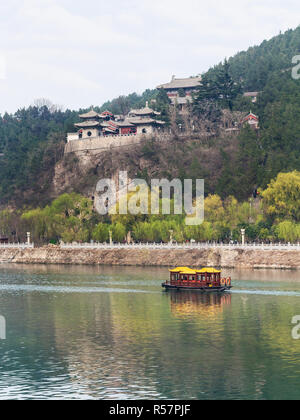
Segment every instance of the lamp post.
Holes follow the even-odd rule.
[[[245,243],[245,236],[246,230],[245,229],[241,229],[242,240],[242,244],[244,247]]]
[[[251,197],[249,201],[250,203],[250,212],[249,219],[249,223],[252,223],[252,199]]]

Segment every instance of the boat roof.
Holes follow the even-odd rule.
[[[207,267],[200,270],[190,269],[192,268],[186,267],[179,267],[171,270],[168,270],[172,273],[192,274],[202,273],[215,274],[221,273],[221,271],[213,268],[207,268]]]
[[[213,268],[204,268],[200,270],[196,270],[198,274],[199,273],[221,273],[221,271]]]
[[[190,272],[188,273],[193,272],[195,275],[196,273],[196,271],[188,267],[179,267],[172,270],[168,270],[171,272],[176,273],[180,273],[185,272],[183,273]]]

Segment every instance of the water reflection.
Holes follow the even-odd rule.
[[[299,311],[299,294],[284,293],[280,295],[256,293],[267,290],[300,292],[299,272],[270,272],[259,281],[259,272],[244,274],[233,272],[236,293],[222,294],[204,294],[192,292],[162,292],[161,284],[166,278],[166,270],[153,268],[70,267],[11,266],[0,269],[0,313],[5,314],[7,322],[7,339],[0,341],[0,398],[60,398],[153,399],[292,398],[299,397],[300,381],[300,340],[292,340],[291,320]],[[280,281],[284,273],[288,278],[295,277],[292,282]],[[248,292],[254,289],[256,294]]]
[[[231,294],[229,293],[224,294],[216,293],[201,293],[190,291],[183,291],[179,292],[175,291],[170,291],[169,294],[170,294],[171,310],[173,314],[177,317],[183,317],[183,318],[192,316],[198,318],[214,318],[219,314],[223,312],[225,306],[231,305]]]
[[[6,320],[4,316],[0,315],[0,340],[5,340],[6,338]]]

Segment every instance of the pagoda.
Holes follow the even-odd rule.
[[[74,124],[76,128],[80,129],[78,133],[79,139],[92,137],[96,137],[100,135],[101,125],[100,121],[101,117],[97,112],[92,109],[92,110],[87,113],[79,115],[79,117],[82,121],[78,123]]]
[[[159,113],[150,108],[148,102],[146,102],[146,106],[144,108],[130,111],[126,120],[137,127],[137,134],[150,134],[156,131],[161,129],[166,123],[155,118],[161,115],[160,111]]]
[[[147,101],[145,108],[130,111],[128,115],[116,118],[111,112],[105,111],[101,113],[97,113],[93,109],[86,113],[79,115],[81,121],[73,125],[78,129],[77,133],[69,133],[67,137],[67,141],[80,140],[111,136],[127,136],[141,134],[151,134],[163,127],[166,123],[157,119],[160,114],[149,107],[149,103]]]

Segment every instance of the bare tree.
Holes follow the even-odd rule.
[[[61,105],[55,104],[50,100],[46,98],[38,98],[34,100],[33,105],[34,106],[40,109],[41,108],[46,107],[52,113],[60,111],[63,111],[64,107]]]

